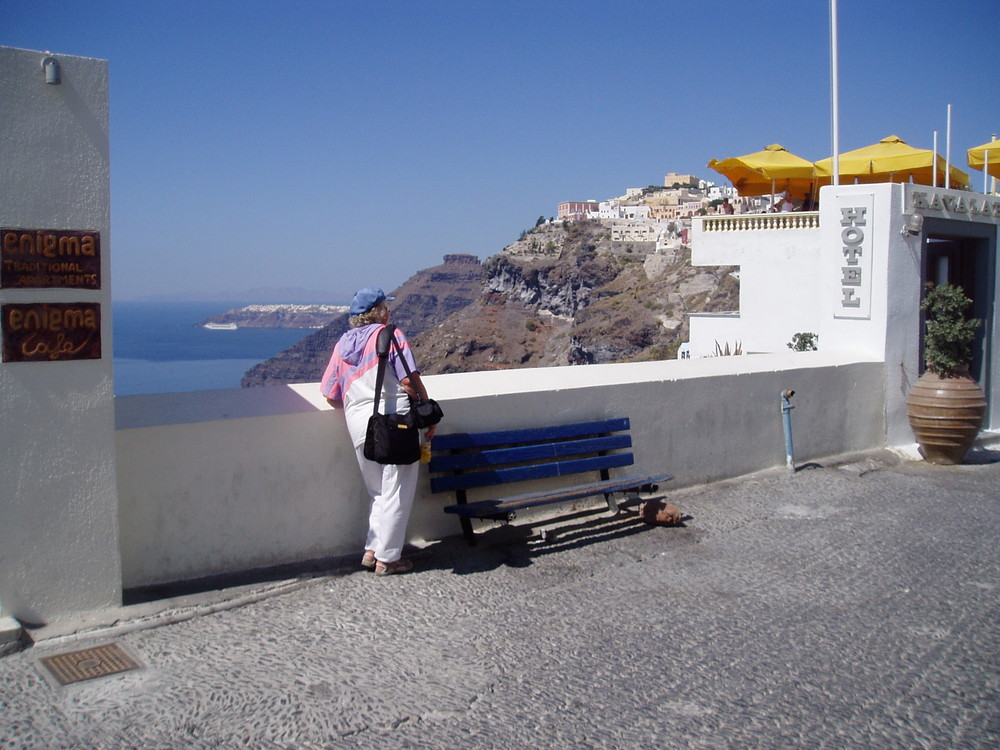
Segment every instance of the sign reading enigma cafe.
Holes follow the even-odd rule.
[[[96,231],[83,231],[40,229],[23,229],[1,228],[0,233],[0,288],[68,288],[97,290],[101,289],[101,266],[100,233]]]
[[[100,359],[102,355],[101,348],[101,311],[99,303],[80,302],[76,303],[34,303],[18,304],[12,303],[0,305],[0,312],[3,341],[3,362],[31,362]]]

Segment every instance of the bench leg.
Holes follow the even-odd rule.
[[[476,536],[473,530],[471,519],[467,516],[461,514],[460,518],[460,522],[464,537],[470,547],[476,546]]]
[[[619,508],[613,497],[613,493],[606,493],[604,494],[610,513],[617,515],[620,509]],[[602,469],[600,472],[601,479],[606,482],[610,480],[610,473],[608,469]],[[600,455],[607,455],[603,451]]]
[[[465,515],[460,515],[459,518],[462,531],[467,542],[470,547],[476,546],[476,540],[470,517]],[[467,504],[467,495],[465,489],[460,489],[456,491],[456,500],[458,505],[463,505]]]

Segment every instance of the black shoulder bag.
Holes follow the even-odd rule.
[[[420,458],[419,429],[414,423],[410,414],[379,414],[379,403],[381,398],[390,339],[395,343],[394,328],[388,325],[379,331],[376,347],[379,362],[377,372],[373,413],[368,422],[363,454],[365,458],[380,464],[412,464]]]

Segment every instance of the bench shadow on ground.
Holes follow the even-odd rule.
[[[644,523],[640,513],[641,504],[653,498],[619,501],[619,511],[612,516],[605,505],[541,520],[515,520],[507,525],[498,522],[496,526],[477,533],[475,546],[469,546],[464,537],[456,536],[434,543],[411,555],[419,571],[436,569],[449,570],[458,575],[470,575],[504,567],[521,568],[530,566],[537,560],[547,556],[604,542],[623,539],[664,528]],[[686,514],[676,528],[682,528],[692,517]]]

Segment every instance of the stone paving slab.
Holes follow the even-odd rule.
[[[458,538],[416,552],[416,573],[380,579],[358,569],[286,582],[272,591],[172,615],[45,641],[0,659],[0,748],[54,748],[480,748],[661,746],[666,748],[913,747],[994,748],[1000,739],[1000,454],[984,450],[973,464],[941,468],[876,454],[848,463],[769,473],[665,494],[688,516],[683,528],[646,527],[631,507],[615,518],[599,510],[568,517],[545,543],[527,526],[497,529],[472,551]],[[124,644],[145,668],[56,689],[40,675],[38,657],[109,640]]]

